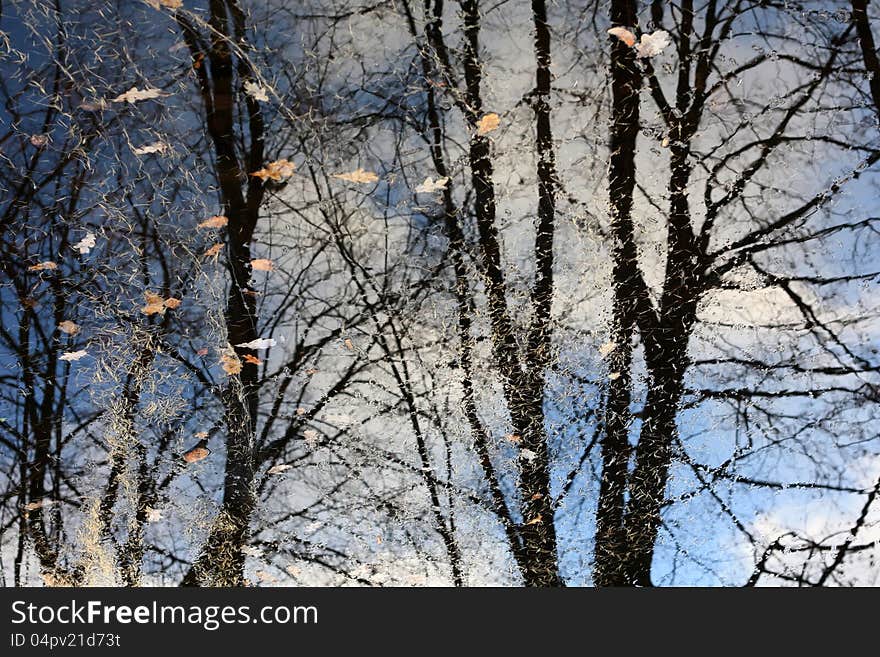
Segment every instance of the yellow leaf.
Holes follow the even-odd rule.
[[[250,262],[253,269],[259,271],[274,271],[274,264],[272,260],[268,259],[255,259]]]
[[[215,215],[198,224],[197,228],[220,228],[226,226],[228,223],[228,217],[221,215]]]
[[[615,37],[631,48],[636,42],[636,37],[632,32],[622,27],[614,27],[608,30],[608,34]]]
[[[488,113],[481,118],[477,124],[478,134],[480,135],[484,135],[497,129],[500,125],[500,118],[498,114],[494,113]]]
[[[57,269],[58,265],[54,262],[50,261],[45,261],[28,267],[28,271],[36,271],[53,270]]]
[[[269,163],[263,168],[249,175],[260,178],[264,181],[268,179],[278,181],[293,175],[295,171],[295,164],[285,159],[282,159]]]
[[[70,335],[76,335],[80,331],[80,327],[72,321],[68,320],[64,320],[58,324],[58,328],[64,333]]]
[[[367,171],[362,168],[358,168],[357,170],[351,172],[338,174],[333,174],[332,177],[354,183],[373,183],[378,181],[379,179],[375,173]]]

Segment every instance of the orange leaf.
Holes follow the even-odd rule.
[[[543,520],[541,514],[538,514],[536,517],[526,523],[525,522],[525,526],[528,526],[536,524],[543,524]]]
[[[224,245],[221,243],[217,243],[209,248],[204,254],[204,257],[217,257],[222,249]]]
[[[28,267],[28,271],[37,271],[52,270],[57,269],[58,265],[54,262],[50,261],[45,261]]]
[[[195,463],[208,457],[211,453],[209,449],[199,445],[187,451],[183,456],[184,460],[188,463]]]
[[[278,181],[293,175],[295,170],[295,165],[286,159],[282,159],[269,163],[263,168],[249,175],[260,178],[264,181],[268,179]]]
[[[370,183],[377,182],[379,178],[375,173],[367,171],[362,168],[358,168],[357,170],[347,173],[337,174],[333,174],[332,177],[354,183]]]
[[[272,260],[268,259],[255,259],[250,262],[253,269],[259,271],[274,271],[274,264]]]
[[[245,354],[243,357],[245,362],[256,365],[260,365],[263,361],[257,357],[250,354]]]
[[[220,228],[226,226],[228,223],[228,218],[223,215],[215,215],[198,224],[197,228]]]
[[[630,47],[632,47],[636,42],[636,37],[632,32],[622,27],[614,27],[608,30],[608,34],[612,35]]]
[[[498,114],[494,113],[488,113],[481,118],[477,124],[478,134],[480,135],[484,135],[497,129],[500,124],[500,118]]]
[[[230,345],[222,352],[220,361],[223,370],[229,375],[239,374],[241,371],[243,366],[241,361],[235,351]]]

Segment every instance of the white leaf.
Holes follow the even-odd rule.
[[[266,88],[252,81],[248,81],[244,83],[245,93],[255,100],[268,103],[269,99]]]
[[[669,45],[670,41],[668,33],[662,30],[658,30],[651,34],[642,34],[640,43],[636,47],[638,58],[649,58],[660,54],[665,47]]]
[[[250,342],[237,344],[237,347],[252,349],[257,350],[267,349],[276,345],[277,341],[271,338],[259,338]]]
[[[520,450],[520,457],[528,461],[534,461],[537,457],[537,453],[529,449],[525,448]]]
[[[126,102],[133,104],[139,101],[154,99],[168,95],[160,90],[153,88],[142,90],[140,90],[135,86],[111,100],[114,102]]]
[[[156,509],[151,507],[146,507],[146,518],[147,522],[152,523],[158,522],[162,520],[163,516],[161,510]]]
[[[164,153],[168,149],[168,145],[160,140],[151,144],[145,145],[141,147],[133,149],[133,153],[136,155],[142,155],[154,153]]]
[[[81,255],[88,254],[91,248],[94,248],[96,244],[96,238],[94,234],[90,232],[87,232],[86,236],[72,247],[77,249]]]
[[[267,474],[272,475],[281,474],[288,470],[292,468],[292,466],[288,464],[280,464],[272,467],[268,469]]]
[[[59,357],[59,360],[64,361],[68,361],[70,362],[79,360],[87,355],[87,351],[83,350],[72,352],[67,352],[63,354]]]
[[[435,181],[429,176],[414,190],[418,193],[432,193],[446,188],[448,181],[448,177],[442,177]]]
[[[617,344],[613,341],[609,341],[599,347],[599,353],[602,358],[606,357],[616,348]]]

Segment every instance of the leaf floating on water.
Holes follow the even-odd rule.
[[[262,364],[263,361],[257,357],[250,354],[245,354],[243,357],[244,361],[250,364],[258,365]]]
[[[206,446],[198,445],[184,453],[183,458],[186,463],[195,463],[205,459],[210,455],[211,452]]]
[[[50,261],[45,261],[28,267],[28,271],[39,271],[54,270],[58,268],[57,263]]]
[[[215,215],[198,224],[197,227],[201,229],[204,228],[220,228],[226,226],[228,223],[228,218],[223,215]]]
[[[66,352],[59,357],[59,360],[63,361],[72,362],[77,361],[88,355],[87,350],[81,350],[77,351],[71,352]]]
[[[63,321],[59,322],[58,327],[63,333],[70,335],[75,335],[80,332],[80,326],[72,321],[68,320]]]
[[[449,178],[447,177],[442,177],[435,181],[432,177],[429,176],[414,190],[418,193],[432,193],[446,189]]]
[[[477,122],[477,130],[479,135],[485,135],[497,129],[500,125],[500,118],[498,114],[494,113],[487,113]]]
[[[148,4],[155,9],[160,9],[163,7],[176,10],[182,8],[183,4],[182,0],[145,0],[147,4]]]
[[[140,311],[146,315],[163,314],[168,309],[176,309],[182,304],[182,300],[171,297],[166,299],[159,295],[147,290],[144,294],[147,303]]]
[[[217,257],[225,244],[219,243],[212,245],[204,254],[204,257]]]
[[[660,54],[670,43],[670,39],[668,33],[662,30],[658,30],[650,34],[642,34],[640,42],[636,48],[638,58],[650,58]]]
[[[269,102],[268,91],[266,88],[255,82],[251,81],[244,82],[244,89],[246,94],[255,100],[262,102]]]
[[[136,155],[143,155],[155,153],[163,153],[169,148],[167,144],[158,140],[157,142],[133,149],[133,153]]]
[[[332,177],[346,181],[359,184],[377,182],[379,179],[375,173],[367,171],[362,168],[359,168],[354,171],[346,173],[337,174],[333,174]]]
[[[520,451],[520,457],[530,462],[535,460],[537,457],[537,453],[529,449],[525,448]]]
[[[293,467],[289,464],[278,464],[268,469],[267,474],[272,475],[282,474]]]
[[[273,261],[269,259],[255,259],[250,262],[253,269],[259,271],[273,271],[275,267]]]
[[[267,349],[276,345],[277,341],[272,338],[258,338],[246,343],[241,343],[236,345],[237,347],[258,350]]]
[[[29,140],[32,145],[38,148],[42,148],[49,144],[49,139],[48,135],[42,134],[34,134],[36,135],[31,135]]]
[[[125,102],[132,104],[141,101],[155,99],[170,95],[158,89],[152,88],[141,90],[134,86],[132,88],[111,100],[116,103]]]
[[[631,48],[636,42],[636,36],[629,30],[622,27],[613,27],[607,31],[608,34],[615,37]]]
[[[615,341],[609,341],[599,347],[599,353],[602,358],[606,357],[612,352],[613,352],[617,345]]]
[[[96,246],[96,236],[89,231],[84,238],[72,246],[73,248],[78,250],[80,254],[84,255],[89,253],[90,250]]]
[[[269,163],[263,168],[249,175],[259,178],[264,181],[268,179],[279,181],[293,175],[295,171],[295,164],[285,159],[281,159]]]
[[[243,367],[242,363],[235,351],[230,344],[221,354],[220,361],[222,368],[227,375],[235,375],[240,373]]]

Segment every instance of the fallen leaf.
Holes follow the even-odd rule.
[[[262,102],[268,102],[269,99],[266,88],[255,82],[251,81],[244,82],[244,89],[246,94],[255,100]]]
[[[668,136],[665,136],[661,142],[661,146],[662,148],[666,148],[669,146],[670,140]]]
[[[354,183],[373,183],[378,181],[379,179],[375,173],[367,171],[362,168],[359,168],[354,171],[346,173],[337,174],[333,174],[332,177]]]
[[[629,30],[622,27],[614,27],[608,30],[608,34],[615,37],[631,48],[636,42],[636,36]]]
[[[27,511],[31,511],[50,506],[56,503],[56,500],[48,499],[42,499],[35,501],[31,502],[25,505],[24,508]]]
[[[92,232],[87,232],[84,238],[72,246],[74,249],[78,250],[80,254],[88,254],[91,249],[95,247],[96,243],[96,237]]]
[[[220,360],[222,368],[226,374],[231,375],[239,374],[242,370],[243,366],[241,361],[232,347],[228,346],[221,354]]]
[[[353,343],[351,339],[346,338],[344,341],[344,345],[348,350],[352,350],[352,352],[355,348]]]
[[[136,86],[133,86],[132,88],[113,99],[112,102],[125,102],[133,104],[139,101],[154,99],[170,95],[158,89],[153,88],[141,90]]]
[[[521,436],[517,434],[512,433],[506,435],[505,438],[508,441],[515,444],[518,444],[522,442],[522,440]]]
[[[307,412],[305,408],[299,407],[296,410],[296,415],[298,416],[302,416],[306,414]]]
[[[319,435],[317,431],[313,430],[306,430],[302,432],[305,443],[311,448],[315,448],[318,444],[319,440]]]
[[[209,456],[211,452],[208,448],[201,445],[198,445],[184,453],[183,458],[186,463],[195,463],[205,459]]]
[[[236,345],[237,347],[258,350],[267,349],[277,344],[276,340],[272,338],[258,338],[246,343],[241,343]]]
[[[42,134],[34,134],[36,135],[31,135],[29,140],[32,145],[38,148],[44,147],[49,144],[49,139],[48,135]]]
[[[285,569],[291,576],[296,577],[301,576],[302,572],[301,568],[293,565],[288,565]]]
[[[599,347],[599,353],[602,358],[606,357],[612,352],[613,352],[617,345],[615,341],[609,341]]]
[[[70,335],[76,335],[80,330],[80,326],[72,321],[68,320],[63,321],[59,322],[58,327],[63,333]]]
[[[178,308],[182,304],[182,300],[171,297],[166,299],[159,295],[150,291],[145,291],[144,296],[147,303],[140,311],[147,315],[160,314],[164,314],[165,310]]]
[[[132,152],[136,155],[143,155],[155,153],[163,153],[169,148],[167,144],[158,140],[157,142],[136,148]]]
[[[293,175],[295,171],[295,164],[285,159],[281,159],[269,163],[263,168],[249,175],[260,178],[264,181],[268,179],[278,181]]]
[[[263,556],[263,552],[260,548],[250,545],[246,545],[241,548],[242,553],[255,558],[259,558]]]
[[[487,113],[477,122],[477,130],[479,135],[484,135],[497,129],[500,125],[500,118],[498,114],[494,113]]]
[[[202,356],[206,355],[210,352],[208,348],[201,348],[196,351],[197,355]]]
[[[161,511],[148,506],[145,510],[146,512],[146,522],[153,523],[161,521],[163,517]]]
[[[244,361],[251,364],[258,365],[262,364],[263,361],[257,357],[250,354],[245,354],[243,357]]]
[[[636,46],[637,58],[649,58],[660,54],[670,43],[670,39],[668,33],[662,30],[658,30],[649,35],[643,33],[640,43]]]
[[[50,261],[45,261],[28,267],[28,271],[36,271],[53,270],[57,269],[58,265],[54,262]]]
[[[228,223],[228,218],[223,215],[215,215],[198,224],[197,227],[201,229],[202,228],[220,228],[226,226]]]
[[[255,259],[250,262],[252,269],[259,271],[274,271],[274,264],[272,260],[268,259]]]
[[[85,111],[90,111],[92,112],[102,110],[107,108],[107,102],[103,99],[99,99],[94,101],[86,101],[80,104],[79,108]]]
[[[536,524],[543,524],[543,520],[541,514],[539,514],[536,516],[531,520],[526,523],[525,522],[525,526],[528,526]]]
[[[621,372],[613,372],[609,374],[608,379],[612,381],[617,379],[621,376]]]
[[[288,464],[280,464],[272,467],[267,470],[267,474],[274,475],[281,474],[292,468],[292,466]]]
[[[319,370],[315,368],[309,368],[305,370],[305,374],[309,376],[311,376],[319,372]]]
[[[438,180],[434,181],[432,177],[428,177],[414,190],[418,193],[433,193],[445,189],[450,178],[446,177],[439,178]]]
[[[66,352],[59,357],[59,360],[63,361],[72,362],[77,361],[81,359],[87,355],[87,351],[83,350],[71,352]]]
[[[212,246],[204,253],[204,257],[217,257],[225,244],[217,243]]]
[[[208,432],[202,431],[194,433],[194,436],[200,439],[205,439],[209,436]]]
[[[525,448],[520,450],[520,457],[530,462],[534,461],[537,457],[537,453],[529,449]]]
[[[182,0],[145,0],[150,6],[157,10],[163,7],[171,9],[178,9],[182,8],[183,4]]]
[[[278,580],[274,576],[267,572],[262,570],[257,570],[259,571],[255,571],[255,576],[263,582],[268,583],[276,583]]]
[[[534,501],[539,500],[543,498],[543,495],[540,493],[536,493],[531,496],[530,500]]]

